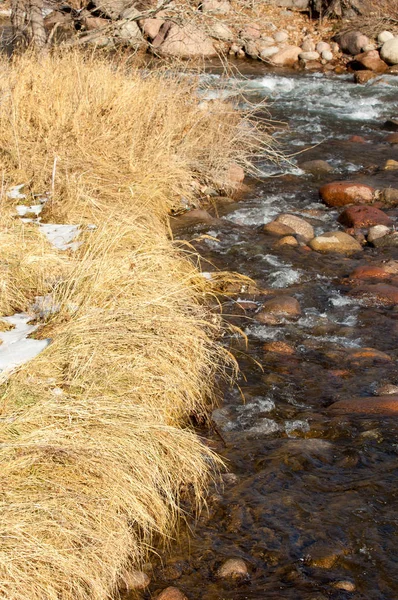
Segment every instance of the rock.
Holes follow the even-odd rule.
[[[353,592],[357,589],[354,583],[350,581],[346,580],[341,580],[343,581],[338,581],[333,584],[334,588],[348,592]]]
[[[260,39],[261,35],[261,30],[260,26],[256,23],[250,23],[244,26],[244,27],[239,33],[240,38],[244,40],[256,40]]]
[[[394,260],[389,260],[388,262],[383,265],[383,267],[386,271],[388,273],[392,275],[398,275],[398,261]]]
[[[335,181],[322,186],[319,191],[320,196],[324,203],[333,207],[344,206],[348,204],[372,203],[375,191],[372,187],[364,184],[346,181]]]
[[[245,562],[242,559],[236,558],[232,559],[229,559],[223,563],[223,565],[218,569],[217,574],[217,578],[228,579],[239,579],[248,577],[248,569]]]
[[[159,33],[160,29],[165,22],[162,18],[149,18],[138,21],[141,27],[143,32],[148,38],[152,40],[156,38]]]
[[[361,266],[356,268],[350,275],[350,279],[356,280],[377,279],[375,280],[385,279],[389,277],[390,275],[384,268],[376,266],[368,265],[364,265],[366,266]]]
[[[114,39],[122,43],[136,48],[143,44],[144,39],[140,29],[136,21],[128,21],[115,26],[115,30]],[[123,11],[121,14],[121,19],[129,19],[137,16],[141,13],[133,7]]]
[[[365,35],[358,31],[348,31],[336,36],[336,40],[340,47],[343,52],[350,54],[354,56],[362,52],[362,51],[369,43],[369,38]]]
[[[287,355],[291,355],[295,354],[295,350],[293,346],[286,342],[282,341],[273,341],[267,342],[263,345],[263,351],[270,352],[278,354]]]
[[[288,46],[283,49],[278,51],[277,53],[272,56],[271,61],[273,65],[280,66],[289,67],[294,66],[294,64],[298,62],[298,58],[302,51],[300,47],[294,46]]]
[[[94,0],[93,3],[100,12],[108,17],[114,20],[121,16],[124,10],[132,6],[132,0]]]
[[[383,127],[383,129],[390,131],[398,132],[398,118],[391,118],[384,122]]]
[[[250,58],[257,59],[259,56],[259,51],[255,40],[248,40],[246,42],[245,40],[244,48],[246,55],[250,57]]]
[[[231,10],[231,6],[229,0],[202,0],[201,5],[201,10],[204,12],[210,12],[220,14],[228,14]]]
[[[364,137],[356,135],[354,135],[350,137],[348,141],[354,143],[366,143],[366,139]]]
[[[213,221],[213,217],[204,209],[193,209],[182,214],[175,219],[171,221],[172,226],[180,227],[182,226],[186,227],[202,223],[210,223]]]
[[[315,43],[310,39],[308,39],[304,41],[301,47],[303,52],[312,52],[316,50],[316,48]],[[319,52],[318,49],[317,52]]]
[[[321,176],[329,173],[334,170],[332,166],[327,162],[323,160],[313,160],[309,161],[298,164],[301,169],[314,175]]]
[[[274,247],[289,246],[294,247],[299,245],[299,244],[296,238],[292,236],[286,236],[277,241]]]
[[[307,242],[314,237],[314,230],[313,226],[302,218],[294,215],[288,214],[281,214],[274,220],[278,223],[280,223],[290,228],[295,234],[299,235]]]
[[[263,232],[269,235],[277,237],[282,237],[290,235],[294,233],[293,229],[282,223],[275,221],[271,221],[273,222],[268,223],[263,226]]]
[[[279,47],[275,46],[271,46],[269,47],[263,48],[260,52],[260,57],[262,60],[266,60],[270,58],[275,55],[279,51]]]
[[[385,188],[381,190],[380,196],[380,200],[385,204],[388,206],[397,206],[398,204],[398,189],[392,188]]]
[[[380,54],[381,58],[387,63],[393,65],[398,64],[398,38],[394,38],[386,41],[383,45],[381,49]]]
[[[309,9],[310,5],[310,0],[273,0],[273,4],[277,6],[293,10],[305,11]]]
[[[146,588],[150,584],[150,580],[149,576],[145,573],[141,571],[134,570],[132,571],[126,571],[122,578],[122,586],[126,591],[135,590],[141,590]]]
[[[392,361],[391,357],[385,353],[373,348],[363,348],[350,352],[349,358],[350,362],[362,363],[365,362],[382,362],[387,363]]]
[[[390,160],[387,160],[384,166],[384,170],[397,170],[398,168],[398,161],[392,159],[388,159]]]
[[[103,27],[109,26],[109,20],[104,18],[88,16],[83,18],[82,22],[84,26],[87,31],[92,31],[97,29],[101,29]]]
[[[393,133],[389,135],[385,138],[385,141],[391,144],[398,144],[398,131],[397,133]]]
[[[287,41],[289,37],[289,34],[285,31],[277,31],[273,36],[274,40],[278,43],[282,43]]]
[[[338,218],[338,222],[347,227],[359,228],[364,227],[368,227],[376,225],[382,225],[391,226],[392,224],[391,219],[381,210],[373,206],[351,206],[343,211]]]
[[[332,61],[334,57],[332,52],[330,51],[326,51],[326,50],[321,53],[321,58],[326,61],[328,62]]]
[[[171,25],[166,38],[158,48],[158,52],[164,56],[172,56],[182,58],[205,57],[212,57],[218,54],[209,35],[197,26],[190,23],[181,26],[173,23]],[[162,34],[160,30],[158,35]],[[154,41],[155,44],[157,38]]]
[[[318,70],[322,69],[322,63],[318,61],[309,61],[301,60],[300,58],[300,65],[306,70],[312,70],[310,71]]]
[[[232,42],[234,39],[234,34],[230,28],[226,24],[219,21],[216,22],[208,26],[208,32],[210,36],[214,39],[227,42]]]
[[[331,47],[329,43],[321,41],[316,44],[316,51],[320,54],[325,51],[331,51]]]
[[[360,243],[350,235],[340,231],[334,231],[325,233],[315,238],[309,242],[309,246],[314,250],[321,253],[336,253],[346,255],[350,255],[363,250]]]
[[[156,600],[188,600],[188,599],[183,592],[176,587],[171,586],[165,589],[158,595]]]
[[[398,232],[392,232],[392,233],[376,238],[373,241],[373,245],[377,248],[397,248],[398,246]]]
[[[356,70],[368,70],[372,71],[376,73],[383,73],[388,70],[388,65],[381,59],[377,50],[372,50],[367,52],[362,53],[355,56],[354,60],[349,63],[350,67]]]
[[[367,239],[369,243],[373,243],[376,240],[387,235],[390,231],[389,227],[388,227],[384,225],[377,225],[370,228],[368,234]]]
[[[320,58],[320,54],[318,52],[314,51],[315,52],[301,52],[299,56],[299,59],[306,61],[310,61],[317,60]]]
[[[245,173],[243,168],[239,165],[235,163],[231,163],[228,167],[223,180],[221,187],[225,187],[229,188],[236,189],[240,188],[243,182],[245,177]]]
[[[377,391],[377,395],[379,396],[396,395],[398,398],[398,385],[390,384],[391,383],[380,386]]]
[[[374,72],[369,70],[362,70],[355,72],[354,79],[356,83],[361,84],[365,84],[376,77],[378,75]]]
[[[279,317],[298,318],[301,314],[301,310],[299,302],[294,297],[288,296],[279,296],[267,301],[262,305],[261,310],[257,313],[256,318],[259,321],[263,323],[269,323],[269,316]]]
[[[345,414],[354,413],[388,415],[395,415],[398,411],[398,395],[390,394],[390,395],[371,397],[354,397],[350,399],[338,401],[328,407],[327,411]]]
[[[384,306],[393,306],[398,304],[398,287],[383,283],[378,283],[376,284],[369,284],[361,286],[350,291],[350,296],[359,296],[372,302],[375,301]]]
[[[384,30],[377,36],[377,40],[381,45],[388,41],[389,40],[394,39],[394,35],[390,31]]]

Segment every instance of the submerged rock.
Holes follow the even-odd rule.
[[[327,162],[323,160],[314,160],[310,161],[306,161],[298,165],[303,170],[314,175],[321,176],[329,173],[334,170],[332,166]]]
[[[360,251],[362,251],[362,246],[355,238],[341,231],[336,231],[334,232],[327,232],[315,238],[309,242],[309,246],[314,250],[321,253],[337,253],[345,255],[350,255]]]
[[[161,593],[157,596],[157,600],[188,600],[188,599],[183,592],[176,587],[171,586],[160,592]]]
[[[218,569],[217,574],[217,578],[228,579],[239,579],[248,577],[248,569],[245,562],[239,558],[232,558],[224,562],[222,566]]]
[[[265,302],[262,306],[260,311],[256,314],[256,319],[262,323],[266,323],[268,324],[274,320],[269,317],[279,317],[298,318],[301,314],[301,310],[300,305],[296,298],[289,296],[279,296],[277,297]]]
[[[288,227],[296,234],[302,237],[304,241],[308,241],[314,237],[314,229],[312,225],[302,218],[295,215],[285,213],[278,216],[275,220],[276,223],[280,223]]]
[[[328,407],[328,411],[346,414],[354,413],[388,415],[395,415],[398,411],[398,395],[392,394],[383,396],[367,397],[354,397],[349,399],[336,402]]]
[[[322,186],[319,191],[321,199],[329,206],[335,207],[342,206],[349,204],[362,204],[371,203],[373,200],[375,192],[374,188],[364,184],[346,181],[335,181]]]
[[[370,284],[358,287],[350,292],[350,295],[361,296],[374,302],[375,301],[385,306],[393,306],[398,304],[398,287],[389,284],[381,283],[376,284]]]
[[[351,206],[343,211],[338,218],[338,222],[347,227],[359,228],[377,225],[382,225],[391,226],[392,224],[391,219],[384,212],[377,208],[372,206]]]
[[[382,267],[370,265],[361,266],[356,268],[350,275],[350,279],[357,280],[375,279],[377,280],[389,278],[390,274]]]

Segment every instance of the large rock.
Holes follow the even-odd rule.
[[[362,250],[361,244],[353,237],[341,231],[334,231],[325,233],[315,238],[309,242],[309,246],[314,250],[321,253],[336,253],[346,255],[350,255]]]
[[[365,35],[358,31],[348,31],[336,36],[336,40],[340,47],[343,52],[350,54],[354,56],[361,53],[364,49],[369,43],[369,38]]]
[[[393,65],[398,64],[398,38],[394,38],[385,42],[382,46],[380,54],[382,59],[387,63]]]
[[[208,26],[207,30],[210,36],[214,39],[226,42],[232,42],[235,36],[231,29],[224,23],[220,21],[216,21]]]
[[[363,204],[370,203],[373,201],[375,190],[371,187],[367,185],[359,183],[343,181],[337,181],[326,184],[320,188],[319,193],[322,200],[329,206],[335,207],[342,206],[349,204]]]
[[[383,225],[390,226],[392,223],[390,218],[384,212],[377,208],[372,206],[351,206],[343,211],[337,221],[346,227],[352,228],[351,227],[355,228],[368,227],[376,225]]]
[[[356,397],[345,400],[341,400],[329,406],[328,410],[331,412],[343,414],[358,413],[363,414],[396,415],[398,412],[398,395],[392,394],[373,397]]]
[[[372,71],[376,73],[384,73],[388,69],[388,65],[384,61],[380,59],[380,56],[377,50],[373,50],[361,53],[355,56],[354,60],[348,64],[355,70],[368,70]]]
[[[182,26],[175,24],[171,25],[166,38],[157,49],[160,54],[164,56],[172,56],[180,58],[212,57],[218,54],[209,35],[205,31],[190,23]]]
[[[209,12],[221,14],[228,14],[231,10],[231,6],[229,0],[202,0],[201,4],[201,8],[203,12]]]
[[[377,41],[382,45],[387,41],[394,38],[394,35],[390,31],[384,30],[377,36]]]
[[[329,173],[334,170],[332,166],[327,162],[323,160],[319,159],[317,160],[306,161],[302,163],[299,163],[299,167],[303,170],[316,176],[321,176]]]
[[[272,56],[270,60],[271,63],[276,66],[291,67],[298,62],[302,49],[297,46],[288,46],[281,50]]]
[[[302,218],[294,215],[288,214],[281,214],[276,218],[276,222],[283,224],[290,228],[295,234],[299,235],[306,241],[311,240],[314,236],[314,230],[313,226]]]
[[[139,23],[141,27],[143,32],[147,37],[154,40],[159,33],[160,29],[165,22],[161,17],[163,13],[161,10],[158,14],[157,18],[149,18],[140,20]]]
[[[265,302],[262,306],[260,311],[256,315],[256,319],[263,324],[278,324],[282,318],[298,318],[301,314],[301,310],[299,302],[294,297],[288,296],[279,296],[275,298]]]

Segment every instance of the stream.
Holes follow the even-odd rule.
[[[226,391],[222,405],[213,412],[214,429],[205,434],[227,464],[223,487],[213,489],[206,509],[192,531],[182,531],[171,552],[155,565],[148,597],[168,586],[176,586],[191,600],[285,599],[304,600],[395,600],[398,596],[398,494],[396,485],[398,470],[398,422],[395,415],[344,412],[340,415],[328,409],[333,403],[360,397],[371,398],[398,383],[398,306],[369,301],[351,293],[354,287],[348,276],[359,266],[384,264],[398,258],[398,248],[366,248],[352,257],[314,252],[303,246],[278,246],[276,238],[261,231],[261,226],[283,213],[297,214],[313,225],[316,234],[344,228],[336,222],[342,209],[330,209],[319,201],[319,186],[334,180],[355,180],[377,188],[398,187],[398,170],[383,170],[386,160],[398,160],[398,147],[385,142],[384,122],[398,114],[398,78],[384,75],[362,87],[351,82],[353,77],[274,70],[247,65],[243,74],[225,79],[213,68],[206,77],[205,98],[243,94],[250,105],[266,106],[273,120],[285,123],[274,132],[282,151],[291,157],[290,161],[277,165],[260,158],[261,178],[249,182],[249,191],[241,201],[220,206],[214,221],[186,228],[182,237],[189,240],[203,257],[203,270],[211,272],[217,269],[235,271],[251,277],[263,292],[255,295],[243,288],[240,296],[224,300],[223,313],[247,335],[248,345],[236,336],[225,344],[233,343],[241,371],[239,386]],[[260,323],[255,316],[263,301],[282,295],[292,296],[300,303],[301,313],[296,319],[283,319],[276,325]],[[216,577],[218,567],[228,558],[242,558],[248,567],[249,575],[236,581]],[[328,160],[334,171],[315,177],[298,168],[301,161]],[[394,223],[398,223],[398,208],[385,210]],[[362,136],[365,142],[351,141],[351,136]]]

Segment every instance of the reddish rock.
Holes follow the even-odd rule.
[[[263,230],[266,234],[277,237],[281,237],[294,234],[294,232],[292,228],[280,222],[273,221],[263,226]]]
[[[388,65],[381,59],[379,54],[377,50],[369,50],[371,51],[364,52],[355,56],[354,60],[349,63],[349,66],[356,70],[360,69],[372,71],[378,73],[383,73],[388,70]]]
[[[356,397],[346,400],[342,400],[334,403],[327,409],[330,411],[345,414],[355,413],[368,414],[391,415],[396,415],[398,412],[398,395],[383,395],[385,396],[367,397]]]
[[[264,303],[260,311],[256,316],[257,320],[263,323],[270,323],[269,317],[297,317],[301,315],[301,309],[298,301],[294,297],[288,296],[279,296]]]
[[[349,359],[350,361],[359,362],[391,362],[391,357],[385,353],[373,348],[362,348],[350,352]]]
[[[381,224],[382,225],[390,226],[392,223],[389,217],[384,212],[377,208],[372,206],[351,206],[343,211],[338,218],[338,222],[347,227],[359,228],[364,227],[368,227]]]
[[[393,144],[398,144],[398,133],[391,133],[393,134],[389,134],[385,139],[386,142]]]
[[[374,72],[369,70],[361,70],[356,72],[354,76],[355,82],[362,85],[367,83],[376,77],[377,77],[377,73]]]
[[[349,295],[362,296],[366,299],[367,298],[386,306],[393,306],[398,304],[398,287],[387,284],[381,283],[376,284],[372,284],[361,286],[351,291]]]
[[[354,135],[350,137],[348,141],[355,143],[366,143],[366,140],[362,136]]]
[[[174,587],[170,586],[162,591],[157,597],[157,600],[188,600],[184,593],[176,587]]]
[[[350,275],[350,279],[358,280],[375,279],[377,280],[389,278],[390,274],[386,270],[381,267],[375,266],[367,265],[365,266],[361,266],[356,268]]]
[[[342,206],[349,204],[362,204],[371,203],[373,199],[375,191],[372,187],[364,184],[344,181],[337,181],[326,184],[320,188],[319,193],[322,200],[329,206],[335,207]]]
[[[286,342],[280,341],[272,341],[264,344],[263,347],[264,351],[269,352],[285,355],[291,355],[295,354],[295,350],[293,346],[292,346]]]

